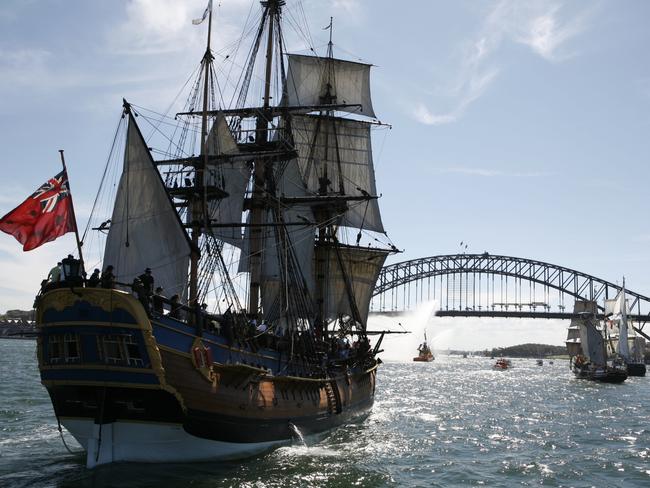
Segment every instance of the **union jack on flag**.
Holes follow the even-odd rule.
[[[76,230],[76,223],[73,216],[71,196],[69,191],[67,174],[64,170],[42,185],[20,205],[0,219],[0,230],[14,236],[23,246],[23,251],[29,251],[47,242],[54,240],[60,236]]]
[[[67,197],[69,195],[67,175],[63,171],[45,183],[31,195],[31,198],[37,199],[42,196],[44,197],[40,200],[42,211],[42,213],[48,213],[53,211],[60,200]]]

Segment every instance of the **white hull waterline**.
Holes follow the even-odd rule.
[[[250,443],[231,443],[198,438],[189,434],[179,424],[117,422],[99,425],[90,420],[66,418],[60,421],[86,451],[86,468],[114,462],[137,462],[146,463],[220,461],[247,458],[284,444],[289,441]]]

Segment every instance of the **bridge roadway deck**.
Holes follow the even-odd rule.
[[[519,311],[495,311],[487,310],[483,311],[469,310],[465,311],[457,310],[440,310],[435,312],[434,316],[447,317],[481,317],[504,318],[528,318],[551,319],[564,319],[568,320],[579,317],[581,315],[567,312],[551,312]],[[650,316],[646,315],[628,314],[627,316],[629,320],[644,323],[650,321]],[[597,319],[602,320],[606,317],[602,314],[598,314]]]
[[[434,312],[434,315],[440,317],[476,317],[499,318],[525,318],[548,319],[558,319],[569,320],[575,317],[577,318],[581,315],[567,312],[547,312],[521,311],[494,311],[486,310],[482,311],[470,310],[463,311],[459,310],[439,310]],[[650,322],[650,315],[627,314],[627,317],[632,321],[642,324]],[[405,311],[370,311],[370,315],[397,316],[406,313]],[[604,320],[604,315],[600,314],[596,316],[600,320]]]

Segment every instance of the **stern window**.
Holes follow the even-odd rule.
[[[65,336],[65,362],[76,362],[80,360],[79,335],[67,334]]]
[[[63,358],[63,347],[62,336],[58,335],[50,335],[48,342],[48,363],[55,364],[61,362]]]
[[[80,362],[81,358],[79,340],[79,334],[66,334],[64,335],[50,335],[48,341],[48,361],[50,364],[69,363],[73,363]]]
[[[139,345],[132,335],[109,335],[102,337],[100,352],[104,362],[110,364],[136,366],[142,366],[143,362]]]
[[[103,357],[105,362],[111,364],[121,364],[124,362],[124,358],[120,340],[121,338],[117,336],[110,335],[103,338]]]
[[[127,360],[129,365],[134,366],[143,366],[143,362],[140,351],[140,348],[138,344],[135,340],[133,336],[129,336],[124,338],[125,347]]]

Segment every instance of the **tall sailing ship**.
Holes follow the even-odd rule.
[[[373,403],[381,337],[371,346],[366,328],[372,289],[387,256],[396,249],[385,235],[379,210],[371,146],[371,129],[383,126],[377,121],[370,97],[370,65],[334,58],[331,32],[326,56],[286,54],[282,26],[284,0],[262,0],[258,26],[248,29],[253,39],[231,108],[214,102],[223,99],[210,48],[211,4],[206,11],[209,41],[184,111],[152,123],[148,111],[124,101],[115,147],[123,149],[123,164],[111,213],[101,216],[94,210],[95,234],[105,234],[102,286],[94,287],[68,269],[65,286],[46,286],[37,298],[38,356],[42,382],[49,392],[57,418],[87,451],[87,467],[118,461],[159,462],[242,458],[290,441],[298,428],[303,434],[322,432],[368,412]],[[174,125],[167,149],[150,148],[140,124],[151,132]],[[258,71],[263,72],[260,92],[252,93]],[[249,102],[260,93],[262,104]],[[110,186],[105,170],[102,185]],[[241,255],[233,270],[233,256]],[[154,161],[153,152],[165,156]]]
[[[605,319],[604,328],[608,338],[607,347],[610,357],[621,357],[627,366],[627,371],[630,376],[645,376],[646,372],[646,368],[644,355],[645,349],[645,339],[637,335],[628,316],[628,305],[625,296],[625,280],[623,280],[623,285],[616,298],[605,300]]]
[[[605,336],[597,318],[598,308],[595,301],[576,300],[574,307],[574,316],[568,329],[566,344],[568,353],[570,357],[570,366],[576,378],[611,383],[620,383],[626,380],[628,376],[627,369],[624,363],[616,361],[608,361],[606,349]]]

